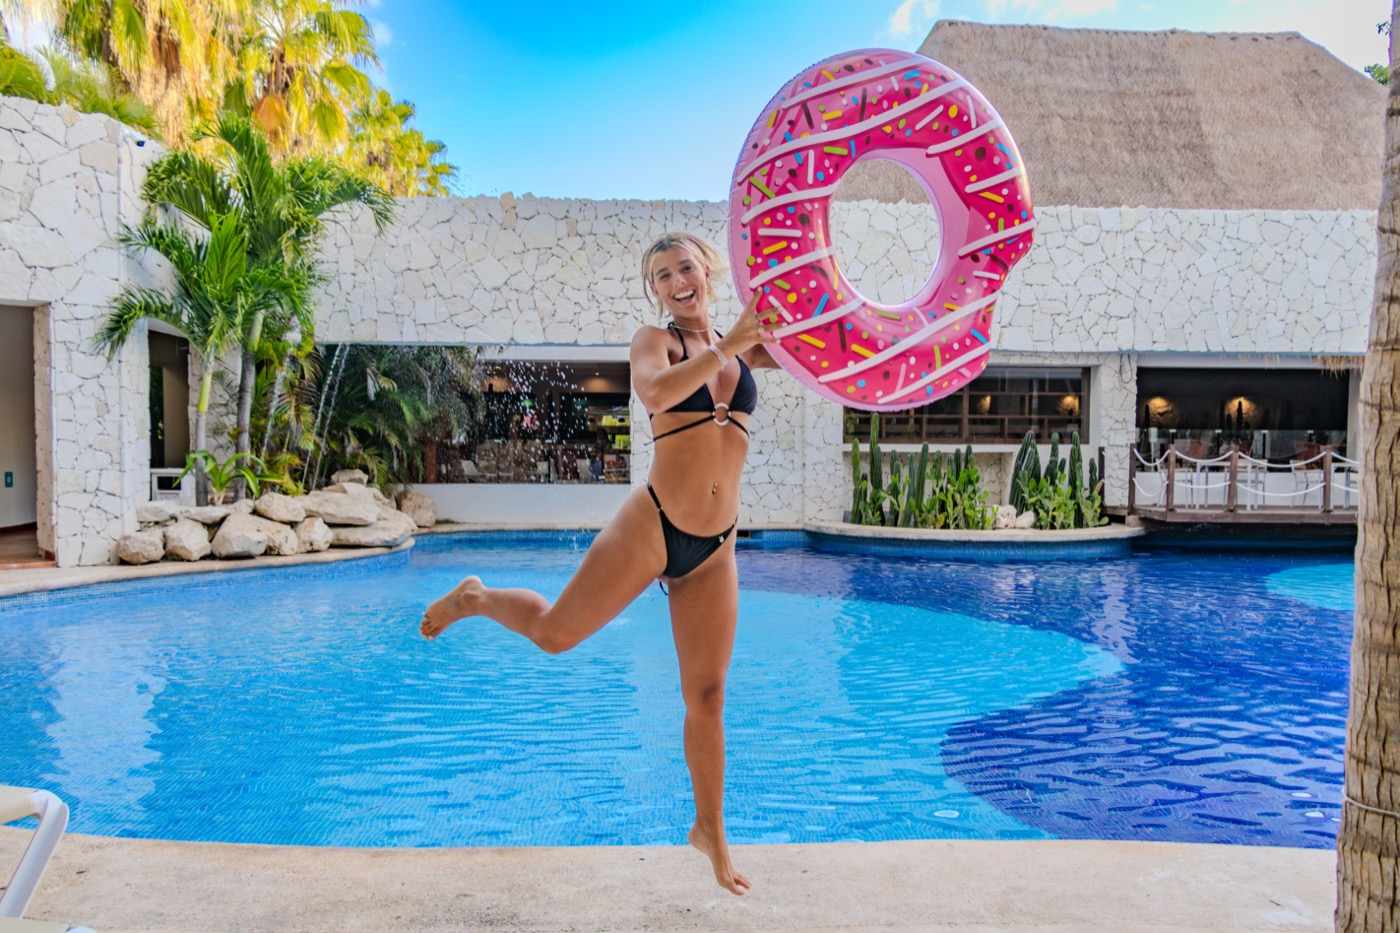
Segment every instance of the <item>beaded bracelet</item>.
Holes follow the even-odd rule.
[[[708,351],[713,353],[719,361],[722,369],[727,368],[729,360],[721,350],[714,344],[709,344],[706,348]]]

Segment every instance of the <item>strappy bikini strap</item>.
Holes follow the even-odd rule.
[[[648,492],[652,499],[659,513],[664,515],[664,511],[654,490],[649,482],[646,487]]]
[[[688,352],[683,336],[673,322],[667,324],[667,329],[673,333],[677,337],[682,349],[682,361],[688,360]]]
[[[654,436],[651,442],[654,444],[661,439],[714,421],[713,416],[706,416],[697,420],[688,423]]]

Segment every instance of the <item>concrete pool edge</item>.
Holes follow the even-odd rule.
[[[1094,528],[1056,530],[1012,529],[977,531],[868,526],[834,522],[809,522],[802,527],[815,549],[837,553],[887,555],[975,561],[992,560],[1025,561],[1095,560],[1125,556],[1131,551],[1133,540],[1143,537],[1146,532],[1143,527],[1112,524]]]
[[[927,841],[736,846],[735,863],[754,881],[754,893],[741,901],[718,889],[702,856],[680,846],[440,849],[350,849],[167,842],[75,835],[65,837],[29,911],[31,917],[87,923],[102,931],[339,930],[668,930],[784,931],[823,930],[1103,931],[1330,931],[1336,858],[1333,850],[1143,842],[1051,841]],[[24,829],[0,828],[0,863],[13,863],[30,837]]]
[[[236,560],[205,560],[190,562],[164,561],[141,565],[116,564],[67,568],[46,568],[0,572],[0,599],[34,593],[75,589],[118,582],[323,564],[330,564],[381,557],[406,551],[414,547],[414,538],[392,548],[334,548],[326,551],[288,556],[268,556]]]

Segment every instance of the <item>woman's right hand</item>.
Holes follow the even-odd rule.
[[[762,296],[762,289],[756,289],[734,325],[719,342],[719,347],[727,356],[737,356],[762,343],[771,343],[776,339],[771,332],[779,320],[778,311],[771,309],[759,310],[759,303]]]

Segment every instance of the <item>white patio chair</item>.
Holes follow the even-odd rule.
[[[48,791],[0,785],[0,825],[33,816],[38,818],[39,824],[32,838],[0,899],[0,933],[91,933],[89,929],[58,922],[38,921],[21,919],[67,824],[68,809],[65,803]]]

